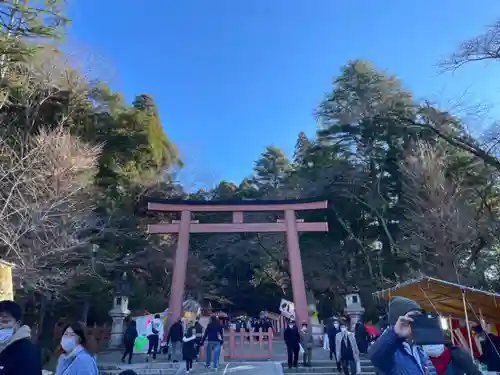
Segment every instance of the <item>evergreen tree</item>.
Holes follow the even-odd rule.
[[[253,181],[259,189],[277,189],[284,184],[283,183],[290,169],[290,164],[287,158],[281,150],[273,146],[268,146],[265,152],[262,153],[259,159],[255,162],[254,169],[254,174]]]
[[[304,132],[300,132],[298,136],[297,141],[295,147],[293,158],[293,164],[296,166],[301,166],[304,162],[305,157],[307,154],[312,145],[310,141]]]

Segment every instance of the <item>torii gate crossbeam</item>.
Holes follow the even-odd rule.
[[[181,316],[185,285],[187,266],[190,233],[229,233],[252,232],[285,232],[287,237],[288,258],[289,262],[294,301],[296,310],[296,319],[300,321],[308,321],[308,310],[304,278],[299,245],[299,232],[328,232],[328,226],[326,222],[305,222],[296,219],[295,211],[327,209],[327,201],[311,200],[255,201],[201,201],[152,199],[147,198],[148,210],[152,211],[173,212],[181,212],[181,217],[179,221],[174,220],[170,223],[148,225],[148,233],[155,234],[164,234],[171,233],[178,234],[177,249],[175,258],[169,303],[167,325],[169,326]],[[232,212],[233,218],[231,223],[200,223],[192,220],[192,212]],[[279,220],[274,223],[244,223],[244,212],[284,212],[284,220]]]

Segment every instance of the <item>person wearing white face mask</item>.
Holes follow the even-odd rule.
[[[341,367],[340,362],[341,361],[337,360],[336,353],[336,336],[340,331],[340,324],[338,320],[334,319],[331,325],[329,326],[327,331],[330,349],[330,360],[331,360],[335,359],[337,365],[337,369],[340,373]]]
[[[336,355],[337,359],[340,363],[345,375],[356,375],[357,371],[357,365],[359,361],[359,351],[354,334],[347,330],[347,326],[342,322],[340,325],[340,332],[336,336]]]
[[[29,327],[20,323],[22,319],[22,311],[20,306],[14,301],[5,300],[0,302],[0,374],[5,375],[40,375],[42,370],[40,350],[31,342],[31,331]]]
[[[304,321],[301,328],[300,332],[300,340],[304,350],[303,357],[303,367],[311,367],[312,354],[313,342],[313,337],[311,328],[307,326],[309,325]]]
[[[454,346],[451,343],[446,345],[441,344],[439,345],[423,345],[422,348],[429,357],[438,375],[480,375],[481,373],[472,360],[470,354],[461,348]]]
[[[298,359],[300,348],[300,334],[296,326],[294,321],[290,321],[287,327],[284,332],[284,339],[286,346],[287,350],[288,364],[288,368],[291,369],[292,367],[297,368],[298,364]]]
[[[95,360],[92,354],[89,341],[85,331],[85,327],[78,323],[74,323],[67,326],[63,333],[60,344],[63,353],[59,358],[56,370],[55,375],[98,375],[98,371]]]

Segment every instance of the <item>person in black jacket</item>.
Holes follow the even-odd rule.
[[[298,365],[298,359],[300,348],[300,334],[296,326],[294,321],[290,321],[287,327],[284,332],[284,340],[287,348],[288,360],[288,367],[292,369],[292,365],[296,369]]]
[[[219,359],[222,343],[223,345],[223,327],[218,321],[216,316],[211,316],[210,321],[206,328],[202,341],[202,346],[206,339],[207,340],[206,355],[206,367],[210,369],[211,363],[211,356],[213,351],[214,357],[214,369],[218,369]]]
[[[500,338],[490,333],[485,332],[480,324],[473,328],[476,333],[479,339],[482,351],[482,355],[479,359],[480,362],[486,365],[489,372],[500,372]]]
[[[21,325],[22,315],[21,307],[15,301],[5,300],[0,302],[0,373],[3,375],[40,375],[42,371],[40,350],[31,341],[31,331],[29,327],[25,325]]]
[[[183,327],[181,319],[179,319],[174,323],[173,323],[169,330],[168,335],[166,341],[171,343],[171,357],[174,363],[177,363],[182,349]]]
[[[200,322],[200,318],[198,317],[197,317],[195,322],[194,327],[196,339],[196,353],[197,351],[196,357],[200,356],[199,355],[200,348],[202,344],[203,334],[203,327]]]
[[[194,327],[189,327],[186,332],[183,338],[183,345],[182,350],[183,358],[186,362],[186,373],[189,373],[192,369],[193,365],[193,361],[197,355],[196,335],[195,334]]]
[[[122,362],[124,362],[127,355],[128,355],[128,363],[131,364],[132,357],[133,353],[134,344],[136,339],[138,335],[136,327],[136,321],[132,320],[129,324],[125,333],[124,338],[124,345],[125,349],[124,353],[122,357]]]
[[[356,342],[360,353],[365,354],[367,353],[369,340],[368,334],[367,334],[363,320],[360,319],[356,324],[354,329],[355,333]]]

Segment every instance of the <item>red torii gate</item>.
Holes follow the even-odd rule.
[[[328,226],[327,222],[306,222],[296,219],[295,211],[326,209],[329,202],[316,200],[290,200],[256,201],[247,200],[235,201],[196,201],[146,198],[149,211],[175,212],[181,212],[181,219],[166,223],[148,225],[148,234],[163,234],[174,233],[178,234],[177,247],[174,265],[168,311],[167,325],[169,326],[181,317],[187,267],[190,233],[230,233],[253,232],[286,232],[291,279],[297,321],[308,321],[308,307],[299,244],[298,232],[328,232]],[[192,212],[232,212],[232,223],[200,223],[196,220],[192,220]],[[278,220],[274,223],[244,223],[244,212],[284,212],[284,220]]]

